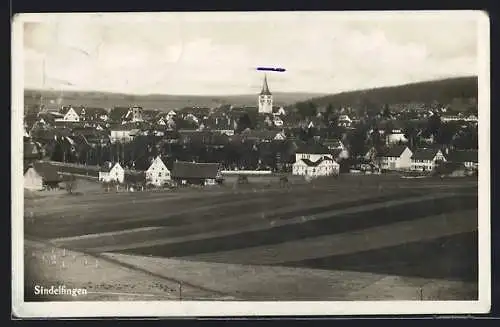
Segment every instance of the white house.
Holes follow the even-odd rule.
[[[340,115],[338,119],[338,126],[346,127],[350,127],[352,123],[352,119],[347,115],[343,114],[344,115]]]
[[[462,115],[444,115],[440,117],[440,118],[442,122],[459,121],[476,122],[478,121],[478,117],[475,115],[464,116]]]
[[[273,122],[274,126],[278,127],[282,127],[284,123],[282,119],[277,116],[276,115],[273,119]]]
[[[167,114],[166,116],[168,121],[168,119],[173,119],[177,114],[174,110],[170,110]]]
[[[302,159],[295,162],[292,167],[292,174],[295,175],[311,177],[328,176],[337,175],[339,172],[339,164],[332,159],[331,157],[325,156],[316,161],[312,161],[307,159]]]
[[[61,118],[56,118],[55,121],[57,122],[61,121],[66,122],[79,122],[80,120],[80,114],[84,115],[85,113],[83,108],[76,109],[72,107],[63,107],[61,110],[61,114],[65,115]]]
[[[135,129],[130,128],[123,126],[125,127],[115,127],[110,130],[110,142],[113,143],[120,142],[124,143],[132,141],[134,137],[134,135],[136,131]]]
[[[143,116],[143,111],[142,107],[136,106],[130,107],[125,117],[127,119],[130,121],[135,122],[140,122],[144,121]]]
[[[119,163],[115,163],[113,166],[110,162],[110,164],[106,170],[102,171],[99,172],[99,181],[106,182],[117,181],[115,182],[123,183],[124,181],[125,175],[125,171]]]
[[[388,132],[387,132],[385,137],[386,145],[390,145],[400,143],[400,142],[404,143],[408,142],[408,140],[405,136],[404,132],[400,129],[393,129]]]
[[[279,107],[279,108],[274,110],[273,108],[273,115],[277,116],[281,116],[286,115],[286,112],[283,106]]]
[[[146,172],[146,181],[156,186],[162,186],[167,182],[171,180],[171,173],[166,166],[159,156],[155,158]]]
[[[391,170],[405,170],[410,169],[411,165],[411,158],[413,153],[407,146],[401,145],[397,145],[386,149],[377,155],[379,163],[380,169]]]
[[[164,118],[162,117],[161,116],[157,122],[157,124],[162,126],[166,126],[167,123],[166,122]]]
[[[425,148],[421,149],[417,149],[413,154],[411,158],[411,170],[418,171],[432,171],[436,167],[439,162],[445,162],[446,158],[445,157],[440,149],[430,149]]]
[[[24,188],[29,190],[36,191],[43,190],[43,179],[41,175],[32,167],[30,167],[25,171],[24,176]]]
[[[325,157],[333,158],[330,150],[324,146],[317,143],[311,144],[306,144],[298,148],[295,152],[295,161],[298,162],[303,159],[306,159],[315,162]]]

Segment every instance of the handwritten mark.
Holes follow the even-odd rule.
[[[270,71],[283,72],[287,71],[283,68],[266,67],[257,67],[257,70],[260,71]]]

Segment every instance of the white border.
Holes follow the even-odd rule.
[[[171,301],[135,302],[61,302],[25,303],[23,297],[24,276],[23,269],[23,193],[22,162],[23,108],[24,79],[23,60],[23,23],[30,21],[46,21],[51,19],[64,17],[77,24],[80,19],[92,19],[106,17],[108,21],[146,22],[168,19],[179,19],[183,21],[213,19],[228,21],[261,19],[266,15],[274,20],[287,19],[296,19],[300,12],[194,13],[117,13],[109,14],[97,13],[65,14],[19,14],[13,17],[12,31],[12,119],[11,123],[12,133],[12,187],[12,287],[13,315],[22,318],[62,317],[139,317],[230,316],[260,316],[359,315],[388,314],[436,314],[485,313],[489,312],[491,303],[490,198],[490,76],[489,72],[490,56],[489,18],[487,13],[482,11],[423,11],[415,12],[308,12],[307,16],[315,15],[315,19],[329,18],[335,14],[336,19],[363,20],[402,18],[406,15],[422,18],[461,19],[476,19],[478,23],[478,50],[479,74],[478,78],[479,132],[479,232],[479,301],[359,301],[311,302],[239,302],[217,301],[183,302]]]

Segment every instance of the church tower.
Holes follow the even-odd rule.
[[[258,112],[261,113],[272,113],[273,103],[273,98],[271,93],[269,90],[267,80],[267,76],[265,75],[262,89],[259,96],[258,105]]]

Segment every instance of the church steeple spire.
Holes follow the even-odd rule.
[[[269,89],[267,81],[267,76],[265,75],[264,77],[263,86],[259,96],[258,105],[259,103],[259,113],[272,113],[273,103],[273,97]]]
[[[268,84],[267,81],[267,75],[265,75],[264,78],[263,86],[261,91],[260,95],[272,95],[270,91],[269,90]]]

